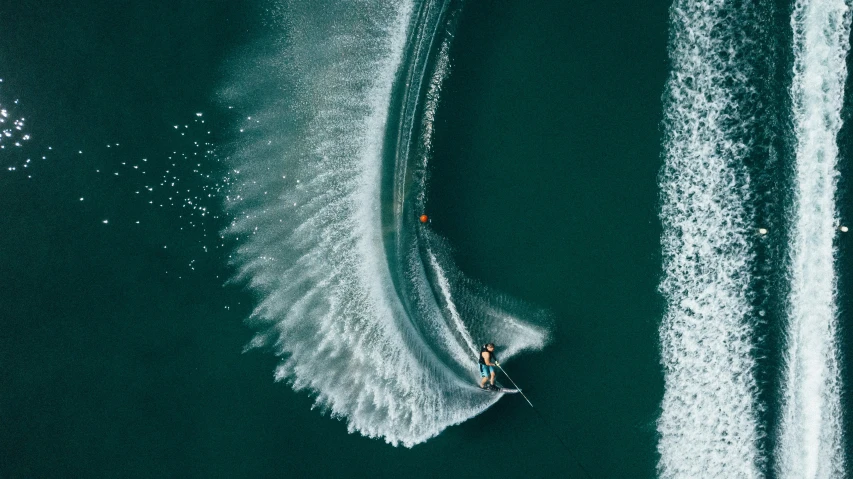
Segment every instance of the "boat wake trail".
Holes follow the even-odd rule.
[[[752,86],[750,65],[754,59],[745,39],[747,24],[758,22],[757,7],[719,0],[676,0],[671,8],[670,56],[672,67],[665,94],[665,117],[664,164],[660,179],[663,262],[664,270],[660,289],[666,304],[660,332],[665,387],[658,427],[659,475],[665,478],[761,477],[762,463],[759,443],[764,433],[759,424],[753,336],[754,314],[750,291],[755,254],[750,180],[746,162],[754,150],[758,90]]]
[[[834,199],[838,174],[836,167],[838,150],[836,140],[840,127],[851,19],[849,2],[842,0],[800,0],[795,3],[792,19],[794,38],[794,67],[791,91],[796,163],[794,205],[790,222],[792,226],[789,272],[791,282],[787,329],[782,417],[777,454],[778,476],[788,478],[815,478],[844,477],[839,354],[837,339],[836,280],[834,269],[834,240],[837,223]]]
[[[317,407],[346,422],[349,431],[410,447],[435,436],[447,427],[479,414],[500,398],[476,387],[476,346],[492,338],[505,351],[501,357],[543,347],[548,335],[540,313],[464,278],[450,261],[447,245],[416,222],[416,209],[422,206],[433,117],[442,79],[448,70],[446,21],[454,16],[445,1],[370,0],[317,2],[297,0],[271,6],[271,41],[255,43],[234,67],[233,80],[223,92],[224,101],[246,112],[246,120],[231,158],[230,190],[225,206],[235,220],[226,233],[238,246],[232,257],[237,273],[234,280],[249,286],[259,302],[248,322],[258,333],[247,347],[269,349],[282,358],[275,377],[315,396]]]

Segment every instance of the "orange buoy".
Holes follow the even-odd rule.
[[[424,214],[425,215],[421,215],[420,218],[419,217],[421,223],[427,223],[429,218],[428,217],[428,216]]]

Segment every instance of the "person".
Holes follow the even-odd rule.
[[[493,343],[487,343],[481,349],[479,357],[479,365],[481,377],[480,387],[483,389],[496,389],[495,382],[495,368],[498,364],[494,351],[495,347]],[[490,383],[488,387],[486,385],[487,381]]]

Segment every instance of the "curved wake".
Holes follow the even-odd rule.
[[[415,222],[414,208],[423,203],[432,120],[442,79],[448,70],[447,48],[434,45],[450,15],[447,2],[374,0],[318,2],[304,0],[282,4],[281,40],[257,45],[223,96],[250,113],[232,160],[231,190],[225,205],[235,220],[227,232],[239,245],[232,257],[239,280],[255,291],[259,303],[248,322],[258,331],[248,348],[269,348],[283,358],[275,377],[316,395],[316,406],[347,422],[349,431],[411,447],[485,410],[501,396],[480,392],[475,382],[477,344],[493,338],[503,349],[502,360],[520,350],[542,348],[547,331],[517,317],[539,317],[516,302],[489,291],[462,277],[447,259],[447,247]]]

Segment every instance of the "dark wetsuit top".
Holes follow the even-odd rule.
[[[482,378],[487,378],[494,374],[495,370],[493,366],[487,365],[483,356],[483,352],[489,352],[491,361],[494,365],[496,358],[493,351],[489,351],[484,346],[481,350],[479,357],[479,364],[480,374]]]
[[[485,358],[484,360],[483,354],[484,352],[488,352],[490,354],[490,358],[493,364],[497,361],[496,358],[494,351],[490,351],[485,347],[483,347],[480,352],[479,357],[479,361],[477,362],[481,365],[486,365]]]

